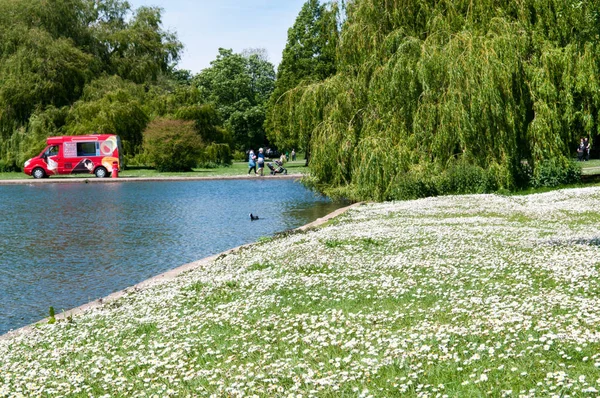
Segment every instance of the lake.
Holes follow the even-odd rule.
[[[53,306],[57,313],[103,297],[171,269],[278,232],[304,225],[343,206],[311,192],[297,181],[266,178],[253,180],[225,180],[174,182],[140,182],[93,184],[72,183],[0,186],[0,334],[37,321],[47,316],[49,307]],[[258,214],[259,220],[250,222],[249,213]]]

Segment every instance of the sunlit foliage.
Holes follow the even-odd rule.
[[[45,137],[55,134],[87,134],[95,132],[110,132],[122,135],[128,152],[133,152],[141,143],[141,132],[149,119],[152,108],[142,109],[143,98],[136,94],[154,84],[163,76],[172,74],[182,46],[173,33],[163,30],[161,26],[161,10],[144,6],[133,11],[127,1],[119,0],[0,0],[0,159],[7,169],[19,168],[25,158],[42,145]],[[98,90],[104,83],[109,83],[106,89]],[[61,117],[44,117],[47,113]],[[91,92],[98,93],[92,98],[88,98]],[[117,88],[114,82],[121,82]]]
[[[422,186],[437,186],[429,180],[463,164],[479,169],[490,180],[489,189],[510,189],[529,183],[527,168],[534,179],[540,172],[540,165],[550,163],[557,168],[569,167],[569,159],[580,136],[597,137],[600,102],[598,77],[599,5],[597,1],[534,0],[508,1],[503,0],[407,1],[356,0],[348,3],[338,51],[337,74],[324,82],[291,89],[282,100],[290,122],[300,134],[311,137],[311,169],[317,186],[328,192],[354,198],[387,199],[403,197],[398,188],[407,178]],[[425,189],[411,196],[436,194]]]
[[[198,159],[202,152],[203,143],[199,136],[195,131],[193,122],[189,121],[173,120],[158,118],[150,123],[144,134],[144,153],[148,160],[157,170],[162,172],[177,171],[188,171],[197,165]]]
[[[235,149],[242,150],[261,147],[265,141],[265,132],[263,126],[265,120],[266,104],[274,88],[275,76],[274,68],[261,51],[250,51],[245,54],[238,54],[228,49],[221,48],[215,60],[211,62],[211,66],[205,69],[194,78],[194,84],[200,92],[202,97],[215,108],[225,127],[231,134]]]
[[[282,60],[277,70],[277,78],[273,93],[268,104],[266,125],[268,138],[283,149],[299,148],[305,150],[309,149],[310,132],[298,125],[295,119],[290,117],[289,108],[294,105],[289,100],[294,97],[288,93],[297,87],[320,82],[336,73],[335,63],[339,32],[337,22],[339,10],[336,3],[320,4],[319,0],[308,0],[303,6],[294,24],[288,31],[287,43],[282,55]]]

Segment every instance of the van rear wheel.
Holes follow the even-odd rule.
[[[97,178],[105,178],[107,175],[108,174],[106,169],[103,167],[99,167],[95,170],[94,174],[95,174]]]
[[[37,167],[39,168],[35,168],[32,172],[32,176],[36,179],[41,179],[46,177],[46,175],[45,171],[41,168]]]

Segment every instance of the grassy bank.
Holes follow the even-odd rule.
[[[248,166],[247,162],[234,162],[231,166],[225,167],[209,168],[198,168],[188,172],[172,172],[174,173],[159,172],[155,169],[141,168],[129,168],[124,170],[119,173],[120,177],[189,177],[209,177],[224,176],[247,175],[248,171]],[[305,165],[305,160],[298,160],[288,162],[283,166],[288,170],[288,174],[307,174],[309,170]],[[21,172],[11,172],[9,173],[0,173],[0,180],[15,179],[22,179],[33,178]],[[50,178],[75,178],[90,177],[89,175],[81,174],[70,176],[55,176]],[[264,173],[268,175],[270,171],[265,164],[265,169]],[[92,174],[90,178],[95,178]]]
[[[71,396],[262,396],[363,396],[479,397],[596,396],[600,386],[600,279],[600,214],[600,188],[581,188],[527,196],[506,197],[493,195],[444,197],[404,202],[365,205],[354,209],[320,229],[268,239],[146,290],[129,293],[123,298],[64,322],[40,326],[37,330],[0,342],[0,397]]]
[[[119,176],[123,178],[142,178],[179,177],[218,177],[245,176],[248,172],[247,162],[235,162],[230,166],[226,167],[208,168],[197,168],[187,172],[160,172],[152,168],[136,167],[131,167],[124,170],[120,171]],[[590,177],[597,179],[600,175],[600,160],[595,159],[588,162],[581,162],[582,174],[587,180],[582,183],[586,185],[590,183]],[[288,161],[285,166],[289,174],[308,174],[310,171],[309,167],[305,167],[305,160]],[[0,180],[34,179],[28,176],[21,172],[0,172]],[[66,175],[50,177],[54,179],[83,178],[96,178],[92,175],[78,174],[73,176]],[[539,191],[539,189],[530,189],[520,192],[516,194],[525,194]],[[265,175],[269,174],[269,169],[265,167]],[[549,190],[553,190],[557,188],[549,188]]]
[[[585,175],[599,175],[600,173],[600,159],[594,159],[580,163],[582,166],[582,174]]]

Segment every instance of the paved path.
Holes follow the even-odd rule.
[[[582,168],[582,171],[583,175],[591,175],[600,174],[600,166],[596,166],[592,167],[586,167]]]

